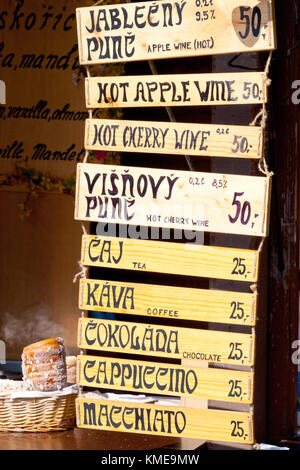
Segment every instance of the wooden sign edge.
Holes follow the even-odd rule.
[[[271,203],[272,183],[272,173],[267,176],[266,184],[267,186],[265,196],[264,209],[265,207],[264,213],[264,217],[263,224],[265,236],[266,238],[269,234],[270,220],[269,214],[270,214]]]
[[[79,217],[79,205],[75,202],[79,201],[80,195],[80,189],[81,183],[80,185],[81,172],[82,174],[81,168],[82,164],[80,163],[78,163],[76,167],[76,176],[75,195],[74,214],[74,219],[76,220],[80,220]]]

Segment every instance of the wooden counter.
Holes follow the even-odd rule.
[[[0,450],[100,450],[122,450],[126,451],[133,450],[176,449],[193,450],[198,449],[203,443],[203,441],[197,440],[134,434],[132,433],[123,433],[75,428],[67,431],[39,433],[0,432]]]

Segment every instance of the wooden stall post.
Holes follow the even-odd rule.
[[[268,436],[270,440],[277,442],[295,435],[297,427],[297,382],[298,368],[297,361],[292,362],[292,355],[298,350],[293,346],[298,339],[299,307],[299,159],[300,152],[299,129],[299,85],[296,81],[300,79],[299,70],[300,53],[299,46],[299,35],[298,10],[297,2],[290,2],[289,7],[283,2],[275,1],[278,20],[278,49],[272,62],[272,78],[273,84],[270,99],[270,165],[275,174],[272,203],[269,252],[270,267],[269,276],[269,303],[268,386]]]

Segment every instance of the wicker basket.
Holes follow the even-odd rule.
[[[0,396],[0,431],[27,432],[44,432],[65,430],[74,427],[76,418],[75,409],[75,399],[78,394],[68,394],[51,397],[21,398],[10,398],[10,395]]]

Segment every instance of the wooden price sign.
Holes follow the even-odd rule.
[[[251,72],[249,73],[228,73],[196,74],[145,76],[108,77],[104,76],[89,78],[85,79],[86,103],[87,108],[136,107],[183,106],[253,104],[259,104],[267,102],[266,74],[259,72]]]
[[[180,229],[188,231],[204,231],[257,236],[266,236],[268,231],[268,216],[270,185],[270,178],[262,177],[193,172],[143,168],[90,164],[77,164],[77,172],[75,213],[75,219],[80,220],[127,224],[132,225]]]
[[[141,240],[104,237],[89,235],[82,235],[81,260],[83,265],[90,266],[153,272],[222,279],[250,282],[257,282],[258,275],[259,251],[191,244],[187,244],[149,240]]]
[[[249,366],[254,364],[254,336],[247,334],[194,329],[137,323],[106,320],[97,320],[86,318],[80,318],[78,325],[78,347],[82,349],[96,350],[153,356],[178,359],[189,359],[210,362]]]
[[[221,441],[229,441],[250,444],[254,443],[253,432],[253,418],[249,413],[229,411],[188,408],[151,404],[142,404],[84,397],[76,398],[76,418],[78,427],[123,432],[129,432],[158,435],[163,435]]]
[[[241,0],[174,0],[166,1],[149,2],[80,8],[76,9],[79,52],[80,63],[87,65],[110,62],[118,62],[220,54],[238,52],[250,52],[275,49],[272,0],[248,0],[241,4]]]
[[[252,294],[236,292],[187,288],[112,281],[81,279],[79,291],[79,309],[86,310],[112,312],[126,314],[148,316],[154,318],[165,318],[181,320],[191,320],[232,324],[240,324],[254,326],[256,322],[257,294]]]
[[[98,356],[82,355],[77,357],[77,383],[82,386],[135,392],[156,394],[169,396],[181,396],[205,399],[210,399],[231,402],[253,403],[253,373],[222,369],[198,367],[180,366],[169,364],[122,359],[114,359]]]
[[[162,122],[87,119],[85,125],[85,148],[89,150],[100,150],[130,152],[186,155],[197,156],[205,156],[259,159],[262,154],[262,148],[263,136],[261,128],[257,126],[228,126],[208,124],[176,123]]]

